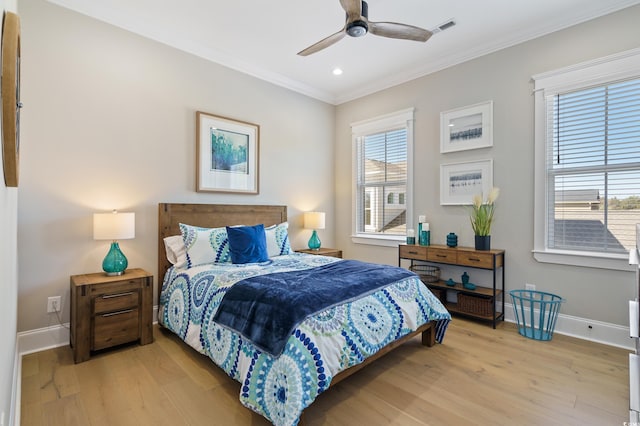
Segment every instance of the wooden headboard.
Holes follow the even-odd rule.
[[[287,221],[287,206],[253,205],[191,204],[159,203],[158,237],[158,272],[159,294],[165,273],[171,265],[167,259],[163,238],[174,235],[180,235],[179,223],[209,228],[238,225],[249,225],[263,224],[267,227]]]

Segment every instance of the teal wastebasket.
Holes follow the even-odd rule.
[[[515,317],[519,333],[523,336],[536,340],[547,341],[552,338],[561,304],[565,301],[563,298],[557,295],[545,292],[529,290],[512,290],[510,293],[512,299]]]

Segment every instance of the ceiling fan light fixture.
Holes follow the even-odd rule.
[[[367,34],[368,30],[368,26],[367,26],[366,22],[362,21],[363,20],[359,20],[348,24],[346,30],[347,34],[352,37],[361,37]]]

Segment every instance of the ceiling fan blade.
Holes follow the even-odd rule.
[[[370,33],[375,35],[389,38],[413,40],[416,41],[426,42],[433,34],[432,32],[421,28],[409,25],[391,22],[368,22],[368,28]]]
[[[347,15],[347,22],[353,22],[361,19],[362,11],[362,5],[361,0],[340,0],[341,6],[345,11]]]
[[[315,53],[332,45],[336,43],[342,39],[345,35],[345,27],[338,32],[335,33],[316,43],[297,53],[297,55],[303,56],[307,56],[311,54]]]

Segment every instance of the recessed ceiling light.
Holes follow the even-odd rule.
[[[337,67],[333,69],[332,73],[337,76],[342,74],[343,72],[343,70]]]

